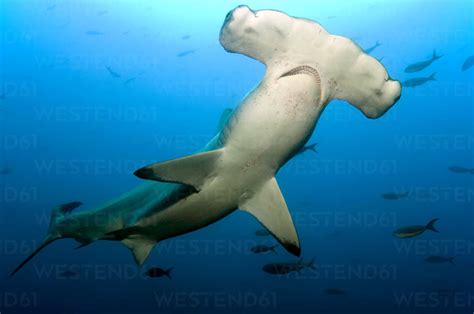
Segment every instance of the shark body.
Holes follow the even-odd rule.
[[[390,79],[383,66],[348,39],[330,34],[315,22],[291,17],[281,12],[268,10],[255,12],[245,6],[239,6],[227,15],[220,34],[220,42],[227,51],[246,55],[265,64],[266,72],[260,84],[231,112],[227,111],[221,120],[217,135],[197,154],[182,158],[150,165],[136,171],[135,175],[143,179],[151,180],[109,203],[91,211],[66,213],[59,207],[53,211],[50,228],[42,245],[13,271],[12,276],[36,254],[53,241],[64,238],[73,238],[85,246],[97,240],[120,241],[132,251],[137,264],[141,265],[158,242],[205,227],[240,209],[252,214],[290,253],[299,256],[301,252],[298,236],[286,204],[275,177],[279,169],[300,151],[311,136],[324,109],[332,99],[344,99],[361,110],[368,118],[376,118],[384,114],[400,97],[400,83]]]

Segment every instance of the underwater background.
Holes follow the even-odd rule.
[[[0,313],[22,313],[472,313],[474,309],[474,179],[473,68],[463,69],[463,65],[474,52],[474,4],[470,1],[270,1],[130,1],[39,1],[1,0],[0,11]],[[142,268],[136,267],[128,249],[117,243],[100,241],[78,251],[74,240],[59,241],[48,247],[12,279],[8,274],[40,243],[48,228],[51,207],[67,202],[82,201],[86,211],[142,183],[132,173],[144,165],[192,154],[214,136],[219,118],[225,108],[233,108],[263,78],[264,66],[251,58],[225,52],[217,38],[226,13],[241,3],[256,9],[273,9],[317,21],[330,32],[351,38],[365,49],[381,43],[370,53],[383,62],[392,78],[403,81],[436,73],[435,80],[413,88],[404,87],[400,101],[382,118],[370,121],[351,105],[334,100],[324,112],[309,143],[317,143],[317,153],[308,151],[292,159],[277,176],[301,240],[303,263],[315,259],[315,268],[278,276],[262,272],[264,264],[299,260],[278,247],[276,253],[255,254],[250,249],[257,244],[275,245],[275,239],[254,234],[262,227],[249,215],[239,211],[204,229],[159,243]],[[427,231],[417,238],[400,239],[391,235],[399,226],[424,225],[436,217],[438,233]],[[432,57],[433,50],[442,57],[418,73],[405,73],[406,66]],[[171,278],[151,278],[143,274],[151,267],[173,268]],[[430,257],[453,258],[450,262],[430,262]]]

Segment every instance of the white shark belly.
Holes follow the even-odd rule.
[[[230,214],[252,193],[271,178],[286,161],[305,144],[315,126],[315,109],[319,104],[319,87],[311,76],[302,75],[280,79],[277,83],[262,84],[244,100],[222,135],[224,144],[223,158],[216,166],[216,175],[207,179],[200,191],[182,199],[168,208],[159,212],[153,211],[153,214],[138,221],[136,226],[143,228],[141,234],[158,241],[179,235],[202,228]],[[292,91],[288,92],[290,84]]]

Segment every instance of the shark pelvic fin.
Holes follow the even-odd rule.
[[[278,186],[276,179],[273,178],[268,181],[249,198],[239,205],[240,209],[248,212],[254,216],[282,245],[287,251],[297,256],[299,256],[301,252],[297,233],[285,201]]]
[[[218,149],[173,160],[154,164],[141,168],[134,173],[138,178],[163,182],[180,183],[188,185],[193,187],[199,191],[206,179],[212,176],[215,170],[215,165],[223,155],[224,149]]]
[[[157,242],[151,240],[140,238],[128,238],[121,241],[126,247],[130,249],[134,257],[135,262],[139,266],[141,266],[147,258]]]

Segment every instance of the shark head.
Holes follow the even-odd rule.
[[[288,73],[293,68],[304,67],[314,69],[318,74],[321,80],[322,101],[327,104],[333,99],[345,100],[356,107],[366,116],[370,118],[377,118],[381,116],[397,102],[401,94],[401,84],[397,81],[391,79],[383,65],[376,59],[367,54],[356,44],[348,38],[330,34],[319,24],[311,20],[292,17],[282,12],[271,10],[252,11],[248,6],[239,6],[227,14],[220,33],[220,42],[226,51],[245,55],[264,63],[267,67],[267,73]]]

